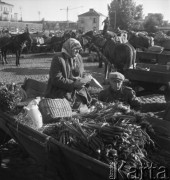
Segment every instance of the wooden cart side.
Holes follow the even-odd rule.
[[[85,180],[89,179],[100,180],[104,180],[109,179],[109,165],[106,164],[93,158],[78,151],[72,149],[60,143],[56,140],[50,136],[41,133],[29,127],[18,122],[13,118],[6,114],[0,113],[0,127],[20,144],[32,157],[36,158],[39,163],[44,164],[44,166],[52,168],[55,173],[56,170],[56,178],[58,174],[63,180],[67,180],[70,178],[74,180],[81,180],[79,179]]]
[[[148,63],[152,61],[155,63],[162,65],[168,65],[166,64],[170,63],[170,52],[154,53],[156,52],[147,52],[137,51],[137,62],[141,62],[145,61],[147,63],[148,61]]]
[[[125,77],[130,80],[135,81],[148,82],[153,83],[168,84],[166,83],[170,82],[170,73],[168,72],[164,73],[166,72],[150,71],[149,71],[134,69],[128,69],[125,73]]]

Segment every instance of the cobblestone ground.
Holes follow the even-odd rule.
[[[61,180],[59,176],[55,175],[57,174],[55,171],[55,173],[50,170],[50,168],[47,168],[43,165],[38,164],[35,159],[34,159],[27,154],[21,150],[17,143],[12,139],[5,144],[0,147],[1,162],[0,169],[0,179],[3,180]]]

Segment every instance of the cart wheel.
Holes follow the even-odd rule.
[[[168,82],[166,86],[165,93],[165,98],[166,102],[170,101],[170,82]]]

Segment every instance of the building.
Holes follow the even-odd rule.
[[[38,31],[39,32],[46,30],[50,32],[54,32],[60,30],[77,30],[77,22],[67,21],[45,21],[44,19],[41,21],[23,21],[22,18],[22,16],[20,20],[18,20],[18,13],[13,12],[14,10],[14,5],[3,2],[0,0],[0,31],[8,29],[10,33],[20,33],[24,32],[26,26],[28,26],[29,32],[31,32],[33,33]]]
[[[44,29],[52,32],[60,30],[62,31],[63,30],[77,30],[77,24],[76,22],[68,21],[44,21],[43,23],[43,27]]]
[[[98,12],[93,9],[89,9],[89,11],[80,15],[78,15],[78,30],[80,30],[84,32],[86,32],[92,30],[97,30],[95,31],[103,30],[103,25],[102,23],[106,17],[107,16],[105,16],[102,14]]]
[[[3,21],[10,21],[14,19],[13,7],[15,7],[13,5],[3,2],[0,0],[0,20]]]
[[[43,26],[42,22],[38,22],[34,21],[30,22],[31,21],[24,21],[20,22],[14,21],[16,22],[12,21],[14,22],[10,21],[0,21],[0,30],[1,32],[3,28],[4,30],[8,29],[10,33],[20,33],[24,32],[26,26],[28,26],[29,32],[38,32],[36,31],[40,32],[43,31]]]

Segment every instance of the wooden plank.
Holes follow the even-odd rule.
[[[161,72],[170,73],[170,66],[166,65],[155,64],[143,63],[137,63],[136,67],[137,69],[140,68],[138,69],[142,68],[146,69],[144,68],[150,69],[150,71],[156,71]]]
[[[146,63],[147,61],[150,62],[151,60],[157,62],[158,60],[158,53],[149,53],[147,52],[137,51],[137,57],[136,55],[137,59],[137,62],[142,62],[144,59]]]
[[[159,54],[158,57],[158,64],[162,64],[167,65],[165,64],[170,63],[170,55],[166,54]]]
[[[169,62],[170,64],[170,52],[165,51],[165,52],[160,53],[150,52],[146,52],[138,51],[137,54],[137,61],[140,62],[144,61],[144,59],[146,63],[148,60],[148,63],[152,61],[156,61],[154,62],[160,64],[165,65]]]
[[[169,82],[170,82],[170,73],[159,72],[153,71],[138,70],[136,69],[130,69],[125,72],[125,77],[130,80],[136,81],[140,81],[153,83],[166,84]]]

